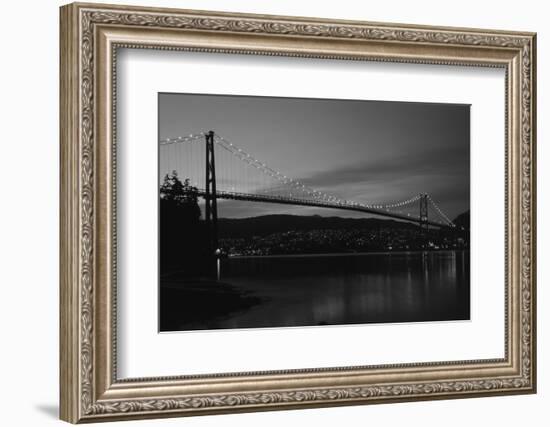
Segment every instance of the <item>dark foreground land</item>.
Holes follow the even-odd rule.
[[[162,282],[160,290],[160,330],[165,331],[201,329],[218,329],[219,322],[233,314],[247,310],[260,303],[261,299],[247,291],[234,286],[226,282],[210,280],[189,280],[174,274]]]

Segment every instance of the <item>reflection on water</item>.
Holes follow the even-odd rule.
[[[342,255],[231,258],[222,260],[222,283],[215,285],[203,284],[203,292],[209,286],[226,286],[231,295],[226,304],[211,303],[206,310],[207,298],[194,304],[195,308],[202,303],[204,310],[197,313],[208,313],[208,317],[198,315],[193,318],[172,317],[172,324],[162,330],[173,330],[272,327],[370,323],[377,322],[398,322],[470,319],[470,309],[469,252],[445,252]],[[188,303],[194,298],[193,293],[185,294],[185,285],[181,285],[181,298],[187,298]],[[236,297],[241,303],[236,305],[232,302]]]

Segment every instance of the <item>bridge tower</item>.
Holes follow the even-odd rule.
[[[428,231],[429,227],[428,222],[428,194],[420,194],[420,210],[419,215],[420,221],[419,226],[420,224],[420,231],[423,238],[426,242],[428,235]]]
[[[205,191],[205,219],[207,231],[208,247],[211,256],[214,257],[218,248],[218,224],[217,205],[216,182],[215,157],[214,152],[214,131],[210,131],[205,134],[206,144],[206,168]]]

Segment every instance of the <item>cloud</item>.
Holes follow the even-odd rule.
[[[316,172],[307,177],[302,178],[301,181],[310,186],[327,188],[359,183],[380,184],[387,186],[394,182],[422,178],[426,180],[432,178],[440,179],[444,178],[467,182],[469,178],[469,151],[459,147],[439,147],[419,154],[403,154],[363,161],[352,166],[345,166],[329,170]]]

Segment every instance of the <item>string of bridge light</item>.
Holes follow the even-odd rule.
[[[159,142],[159,145],[164,146],[178,143],[193,142],[197,140],[201,139],[205,137],[205,133],[203,132],[202,132],[194,134],[190,134],[186,136],[181,136],[161,139]]]
[[[435,202],[430,196],[428,193],[426,196],[440,216],[452,227],[453,227],[457,226],[453,223],[453,221],[448,218],[439,207]]]
[[[401,207],[411,204],[417,201],[421,198],[421,195],[418,195],[406,200],[389,204],[370,205],[370,207],[377,209],[389,209]]]
[[[305,193],[318,199],[346,206],[355,206],[369,209],[386,210],[403,207],[411,204],[419,200],[422,196],[421,193],[405,200],[386,204],[367,204],[344,200],[324,192],[318,191],[273,169],[243,150],[237,147],[226,139],[214,133],[214,141],[220,146],[232,154],[236,157],[266,174],[278,180],[284,184],[289,185]],[[180,143],[190,143],[204,138],[206,134],[205,132],[198,133],[162,139],[158,143],[163,146]],[[426,195],[428,199],[441,217],[449,224],[454,227],[454,223],[448,218],[430,196]],[[411,216],[408,212],[406,215]]]

